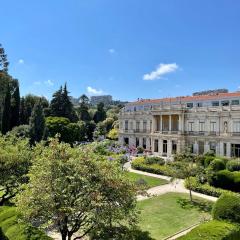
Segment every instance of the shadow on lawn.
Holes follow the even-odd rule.
[[[194,208],[198,210],[198,211],[205,212],[211,212],[211,211],[213,204],[213,203],[207,201],[203,201],[198,199],[193,199],[193,202],[192,202],[188,199],[183,198],[179,198],[178,197],[177,202],[183,209],[192,209]]]

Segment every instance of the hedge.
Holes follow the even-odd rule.
[[[196,177],[191,177],[190,180],[191,186],[191,190],[208,195],[215,197],[218,197],[225,193],[233,193],[230,191],[219,188],[216,188],[207,184],[202,184],[197,181]],[[190,188],[189,183],[189,181],[185,181],[185,186],[188,190]]]
[[[212,212],[213,218],[217,220],[225,220],[230,221],[234,223],[240,223],[240,196],[235,194],[224,194],[220,196],[220,197],[214,205]]]
[[[217,171],[224,170],[226,166],[225,162],[223,161],[225,160],[219,159],[216,159],[212,160],[208,167],[212,169],[213,171]]]
[[[135,159],[134,159],[131,164],[132,168],[139,170],[148,172],[156,174],[171,176],[170,171],[167,165],[161,166],[163,165],[155,164],[149,164],[145,163],[145,158],[143,157],[139,157]]]
[[[185,235],[177,239],[180,240],[204,240],[202,239],[211,240],[239,240],[240,238],[240,231],[239,226],[228,222],[220,221],[212,220],[214,221],[207,222],[202,224],[195,228]]]
[[[240,192],[240,172],[231,172],[227,170],[223,170],[219,171],[215,174],[213,176],[211,180],[211,184],[215,187],[217,187],[233,191],[238,192]]]
[[[47,236],[43,232],[38,229],[31,226],[26,225],[22,223],[18,223],[18,218],[17,214],[16,209],[15,207],[11,207],[3,206],[5,207],[0,207],[0,226],[3,236],[8,240],[49,240],[53,239]]]
[[[234,160],[229,160],[226,165],[226,167],[229,171],[233,172],[234,171],[240,171],[240,160],[236,159],[232,159]]]

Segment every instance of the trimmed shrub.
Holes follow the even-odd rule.
[[[215,158],[214,156],[205,156],[204,162],[204,166],[206,169],[209,165]]]
[[[237,223],[240,223],[240,196],[233,194],[224,194],[220,196],[220,197],[214,205],[212,212],[213,218],[213,219],[220,220],[225,220]]]
[[[145,163],[145,158],[143,157],[139,157],[135,159],[134,159],[131,164],[132,168],[139,170],[148,172],[157,174],[170,176],[170,170],[168,166],[166,165],[162,166],[158,164],[153,164],[149,165]]]
[[[202,184],[198,181],[197,181],[196,177],[191,177],[190,180],[191,185],[191,189],[196,192],[202,193],[210,196],[217,197],[221,196],[222,194],[233,193],[230,191],[219,188],[216,188],[207,184]],[[185,186],[188,190],[189,188],[189,181],[185,181]]]
[[[202,224],[195,228],[185,235],[177,239],[180,240],[200,240],[204,239],[209,240],[239,240],[240,238],[240,231],[238,226],[234,224],[226,222],[213,220],[214,221],[207,222]]]
[[[145,159],[145,163],[150,165],[151,164],[155,164],[164,165],[165,164],[165,160],[163,158],[159,157],[146,157]]]
[[[213,171],[217,171],[224,170],[226,166],[224,160],[220,159],[215,159],[211,161],[209,165],[209,169],[210,167]]]
[[[229,190],[237,192],[240,192],[240,172],[231,172],[227,170],[222,170],[213,175],[213,176],[211,180],[211,185],[213,185],[213,186]]]
[[[226,165],[227,170],[232,171],[230,172],[236,171],[240,171],[240,160],[236,159],[232,159],[234,160],[229,160]]]

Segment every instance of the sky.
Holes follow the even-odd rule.
[[[84,93],[90,96],[94,95],[111,94],[116,99],[132,101],[138,98],[155,98],[190,95],[196,91],[220,88],[226,88],[230,91],[240,90],[240,0],[234,0],[71,0],[43,0],[39,1],[25,0],[0,0],[1,15],[0,32],[0,42],[5,49],[10,63],[9,72],[13,77],[19,79],[21,95],[31,93],[44,96],[50,99],[52,95],[60,86],[66,82],[71,96],[78,97]]]

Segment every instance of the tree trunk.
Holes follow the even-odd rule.
[[[192,195],[192,191],[193,190],[189,189],[190,199],[191,202],[193,202]]]

